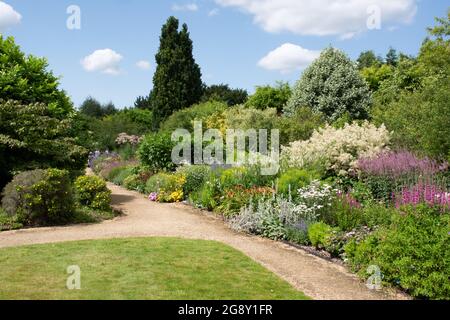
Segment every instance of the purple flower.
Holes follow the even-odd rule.
[[[158,197],[158,194],[155,192],[154,192],[150,194],[148,198],[150,201],[156,202]]]

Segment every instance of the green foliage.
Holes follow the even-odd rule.
[[[2,206],[9,216],[17,216],[18,221],[25,225],[42,225],[65,222],[72,216],[74,202],[69,174],[66,170],[50,169],[45,170],[37,170],[24,172],[16,176],[5,188],[3,192]]]
[[[147,181],[146,188],[146,192],[150,194],[155,192],[157,195],[157,200],[160,202],[178,202],[184,200],[183,186],[186,180],[184,176],[180,174],[159,173],[153,176]]]
[[[434,299],[450,299],[450,284],[447,279],[450,272],[450,239],[448,235],[450,224],[449,216],[440,212],[438,208],[431,208],[423,204],[415,208],[411,207],[404,208],[405,213],[397,216],[391,226],[380,230],[360,244],[350,243],[345,249],[351,266],[363,274],[368,265],[378,265],[384,277],[384,281],[397,285],[406,290],[414,297]]]
[[[273,214],[274,215],[264,215],[261,222],[262,231],[261,234],[264,237],[274,240],[281,240],[285,239],[285,232],[286,234],[285,228],[282,222],[278,216]]]
[[[122,186],[124,183],[125,179],[134,174],[135,170],[135,167],[126,165],[127,166],[123,166],[115,168],[111,170],[108,176],[108,180],[112,182],[117,185]]]
[[[81,176],[77,178],[74,184],[77,197],[79,202],[83,205],[93,209],[106,211],[110,210],[111,196],[111,191],[107,187],[106,182],[102,178],[94,176]]]
[[[301,78],[296,85],[293,94],[286,107],[285,112],[292,115],[299,107],[310,107],[316,112],[320,112],[324,114],[328,120],[334,121],[346,112],[350,114],[353,119],[365,119],[368,115],[368,109],[371,102],[370,92],[367,85],[361,77],[357,69],[350,59],[342,52],[332,48],[328,48],[321,53],[320,57],[305,70]]]
[[[171,135],[164,133],[158,133],[156,134],[151,134],[146,136],[140,146],[137,153],[142,164],[151,170],[155,171],[155,172],[163,170],[171,171],[175,168],[175,164],[172,161],[172,150],[175,145],[171,138]]]
[[[397,66],[397,65],[399,61],[399,57],[396,50],[391,47],[388,52],[386,56],[386,64],[393,67]]]
[[[46,59],[32,56],[33,55],[26,56],[15,43],[12,37],[5,38],[0,35],[0,99],[20,101],[24,105],[40,103],[45,104],[51,115],[63,118],[74,111],[69,98],[63,90],[58,89],[59,83],[59,79],[54,76],[52,72],[47,70],[48,64]]]
[[[393,139],[396,146],[411,149],[435,158],[446,158],[450,153],[450,120],[450,93],[448,89],[450,86],[450,77],[443,79],[436,79],[426,84],[423,88],[412,93],[404,93],[400,95],[399,101],[389,104],[380,112],[374,114],[375,120],[379,123],[383,122],[389,130],[393,131]]]
[[[117,112],[117,110],[113,104],[111,102],[107,104],[103,105],[95,99],[93,97],[89,97],[84,100],[80,107],[80,112],[85,115],[91,117],[98,118],[102,118],[105,116],[111,115]]]
[[[156,55],[157,68],[153,79],[152,104],[155,126],[159,126],[160,122],[169,116],[174,112],[188,107],[200,101],[203,91],[200,68],[195,61],[192,53],[193,45],[189,35],[187,24],[182,25],[181,31],[178,31],[179,25],[179,21],[174,17],[170,17],[162,28],[159,51]]]
[[[311,225],[308,230],[308,236],[310,241],[312,245],[320,249],[323,249],[329,246],[332,233],[334,230],[332,227],[322,222],[318,222]]]
[[[362,70],[366,68],[370,68],[382,64],[382,58],[376,56],[374,52],[371,49],[370,51],[366,51],[361,53],[357,60],[357,65],[359,70]]]
[[[281,145],[287,145],[292,142],[297,141],[303,140],[307,140],[311,137],[314,130],[324,125],[325,122],[321,114],[313,112],[310,108],[306,107],[298,108],[294,114],[290,116],[284,116],[275,118],[276,122],[275,128],[280,129],[280,141]]]
[[[149,95],[145,97],[139,96],[136,99],[134,103],[134,108],[142,110],[150,110],[152,109],[151,92]]]
[[[243,104],[247,101],[248,95],[247,91],[243,89],[230,89],[229,85],[223,84],[217,85],[205,86],[203,95],[200,102],[217,101],[226,103],[229,107],[236,105]]]
[[[212,210],[216,209],[220,202],[220,198],[222,194],[222,191],[220,181],[220,175],[216,172],[211,172],[211,173],[207,181],[203,185],[200,190],[197,191],[190,194],[189,198],[190,202],[200,208],[212,211]]]
[[[93,139],[95,143],[92,150],[114,150],[117,148],[116,139],[120,133],[126,133],[130,135],[142,136],[150,132],[151,132],[153,119],[151,111],[138,109],[124,109],[112,115],[107,116],[102,119],[89,118],[90,124],[90,130],[92,133]]]
[[[239,129],[243,130],[254,129],[256,130],[261,129],[265,129],[269,130],[274,129],[277,123],[277,113],[276,109],[270,109],[260,110],[252,108],[246,108],[242,106],[237,106],[232,108],[231,108],[225,112],[225,127],[231,129]]]
[[[383,81],[392,77],[393,73],[393,68],[388,65],[385,64],[381,65],[376,65],[364,68],[360,71],[361,75],[368,84],[370,89],[373,91],[377,91]]]
[[[269,86],[262,86],[256,87],[256,91],[248,100],[245,105],[249,108],[255,108],[260,110],[271,109],[276,109],[278,113],[281,113],[292,94],[291,87],[290,89],[289,83],[280,82],[279,81],[275,87]]]
[[[61,120],[53,116],[47,106],[40,104],[23,105],[14,101],[4,101],[0,100],[0,181],[0,188],[6,183],[15,172],[35,169],[52,167],[70,170],[74,175],[82,170],[85,166],[87,155],[87,150],[79,145],[73,137],[72,126],[73,122],[71,118]]]
[[[291,196],[294,198],[298,196],[298,189],[307,187],[314,180],[320,178],[316,173],[309,171],[301,169],[289,169],[281,175],[278,181],[277,185],[277,189],[278,193],[287,196]]]
[[[300,245],[308,245],[309,243],[309,239],[307,231],[303,230],[293,227],[285,227],[285,237],[287,241]]]
[[[193,124],[194,121],[203,121],[213,114],[222,112],[227,109],[227,105],[222,102],[212,101],[208,101],[203,103],[197,104],[185,109],[174,112],[161,126],[161,131],[166,132],[170,134],[177,129],[185,129],[192,133],[194,129]]]
[[[186,181],[183,187],[183,193],[187,196],[194,192],[199,190],[207,180],[211,173],[211,167],[204,165],[195,165],[193,166],[185,166],[178,168],[177,172],[185,177]]]

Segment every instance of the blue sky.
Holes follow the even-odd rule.
[[[202,70],[204,82],[209,84],[224,83],[253,91],[256,85],[272,84],[279,79],[294,83],[300,76],[301,72],[322,49],[330,45],[342,49],[354,60],[361,51],[372,49],[383,56],[391,45],[401,52],[416,55],[426,34],[426,27],[434,24],[434,16],[444,16],[449,5],[448,0],[206,0],[173,0],[168,1],[144,0],[57,0],[0,0],[0,32],[6,35],[12,35],[25,52],[47,57],[50,67],[56,75],[61,75],[61,87],[67,91],[77,107],[89,94],[103,102],[113,101],[118,107],[131,106],[138,95],[146,95],[151,90],[153,73],[155,69],[154,56],[158,47],[161,26],[169,16],[173,15],[188,24],[194,44],[194,55]],[[66,11],[70,5],[77,5],[81,11],[81,30],[69,30],[66,25],[69,15]],[[381,29],[367,29],[367,21],[377,22],[380,17]]]

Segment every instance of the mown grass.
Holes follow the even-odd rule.
[[[119,239],[73,242],[0,249],[0,299],[37,299],[42,300],[65,299],[176,299],[306,299],[306,297],[283,280],[235,249],[214,241],[186,240],[171,238],[141,238],[137,239]],[[81,290],[67,290],[66,283],[68,276],[66,267],[77,264],[81,270]]]

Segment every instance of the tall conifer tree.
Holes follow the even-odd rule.
[[[158,127],[161,122],[175,111],[186,108],[200,101],[203,89],[202,85],[200,68],[196,63],[193,54],[193,45],[189,35],[187,24],[183,25],[181,31],[178,31],[179,23],[175,17],[170,17],[162,28],[159,51],[156,55],[157,68],[153,80],[152,103],[155,127]]]

